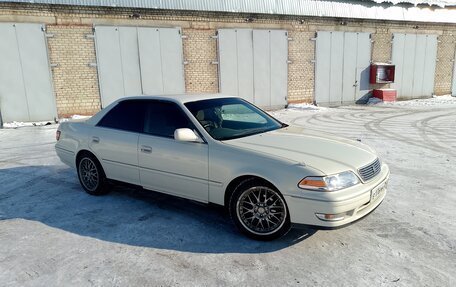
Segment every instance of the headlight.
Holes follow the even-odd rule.
[[[321,177],[314,177],[316,176],[307,177],[300,181],[298,185],[300,188],[305,189],[319,191],[334,191],[350,187],[360,183],[359,179],[354,173],[350,171],[346,171],[338,174],[329,176]]]

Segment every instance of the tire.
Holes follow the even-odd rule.
[[[251,238],[256,240],[267,241],[279,238],[286,234],[291,228],[290,218],[288,208],[284,199],[280,192],[272,185],[264,181],[252,178],[241,182],[235,189],[230,198],[229,205],[229,211],[232,221],[241,232]]]
[[[84,190],[89,194],[94,195],[103,195],[109,192],[106,176],[103,169],[101,165],[94,155],[89,153],[85,153],[78,157],[77,164],[77,169],[79,181]]]

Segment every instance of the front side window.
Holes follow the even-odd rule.
[[[100,121],[97,125],[98,126],[134,132],[141,132],[143,128],[144,116],[144,100],[126,100],[120,102],[107,113]]]
[[[186,103],[185,105],[203,127],[214,139],[221,140],[226,140],[248,136],[273,130],[283,127],[284,125],[253,105],[239,98],[223,98],[219,99],[212,99]]]
[[[144,126],[144,133],[157,136],[170,138],[174,138],[174,130],[181,128],[187,128],[194,129],[194,126],[179,106],[178,107],[175,103],[163,101],[151,101],[146,105],[146,110]]]

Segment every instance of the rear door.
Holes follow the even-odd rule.
[[[101,162],[107,177],[111,179],[117,180],[134,184],[140,184],[138,164],[138,144],[139,132],[143,129],[144,115],[144,100],[127,100],[119,103],[106,114],[96,126],[92,129],[89,141],[90,148],[96,155]]]
[[[174,131],[179,128],[195,128],[187,116],[177,104],[166,101],[149,101],[146,108],[144,128],[143,133],[139,136],[138,153],[138,159],[141,183],[145,188],[204,202],[208,202],[208,147],[206,143],[183,142],[174,140]]]

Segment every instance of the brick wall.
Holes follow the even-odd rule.
[[[289,59],[291,62],[288,68],[288,101],[291,103],[304,101],[309,102],[313,102],[314,82],[314,63],[311,61],[315,59],[314,55],[315,43],[311,39],[315,36],[315,32],[310,32],[304,27],[299,27],[289,31],[289,37],[292,39],[289,43]]]
[[[214,93],[218,92],[218,78],[217,65],[212,64],[210,63],[217,60],[216,41],[217,40],[210,38],[216,34],[216,30],[211,29],[202,23],[196,23],[196,25],[192,24],[192,28],[187,29],[183,29],[183,34],[189,38],[183,39],[184,53],[184,60],[188,63],[185,67],[185,79],[187,92],[205,92]]]
[[[186,87],[187,92],[218,92],[218,78],[217,65],[210,64],[217,59],[216,40],[212,38],[218,28],[286,29],[289,33],[289,55],[288,98],[289,102],[312,102],[314,97],[314,67],[315,41],[311,41],[317,30],[372,32],[372,62],[386,62],[391,60],[391,41],[393,32],[410,33],[430,33],[439,34],[439,40],[435,79],[435,94],[450,94],[452,73],[454,62],[456,25],[419,24],[419,29],[412,23],[392,22],[363,20],[311,18],[273,15],[248,15],[229,13],[166,11],[147,9],[110,8],[0,3],[0,22],[33,22],[46,24],[48,31],[55,36],[48,39],[50,62],[59,65],[52,70],[59,116],[74,114],[92,114],[100,109],[100,99],[96,67],[89,67],[89,63],[96,62],[94,39],[85,37],[92,32],[93,25],[129,25],[162,27],[177,26],[182,28],[183,34],[187,36],[183,41],[184,59],[189,63],[184,66]],[[254,22],[246,21],[246,17],[252,17]],[[371,88],[389,87],[387,85],[379,85]],[[138,14],[139,18],[131,15]]]
[[[379,62],[386,63],[391,60],[392,50],[392,35],[388,28],[384,27],[378,27],[371,37],[372,43],[372,62]],[[373,89],[377,89],[390,88],[390,84],[372,84],[371,87]]]
[[[48,39],[49,52],[50,62],[58,65],[53,68],[53,75],[54,89],[56,96],[57,109],[59,116],[67,116],[73,114],[95,114],[100,108],[100,100],[96,67],[89,67],[89,63],[95,62],[95,49],[93,40],[85,37],[93,32],[91,26],[61,25],[56,25],[52,24],[47,26],[47,32],[54,35]]]
[[[436,64],[435,80],[434,91],[436,95],[442,95],[451,93],[452,83],[452,79],[455,55],[455,48],[456,42],[455,31],[443,31],[443,34],[438,37],[437,63]]]

